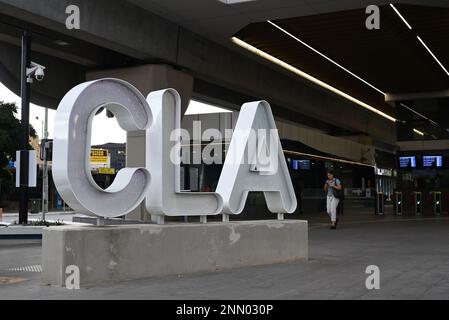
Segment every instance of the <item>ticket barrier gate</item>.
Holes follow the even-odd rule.
[[[441,215],[442,211],[442,193],[438,191],[433,191],[435,192],[431,192],[432,199],[432,203],[433,211],[434,215]]]
[[[385,213],[385,205],[384,200],[385,200],[383,192],[378,192],[376,195],[376,214],[379,215],[384,215]]]
[[[398,215],[402,215],[403,213],[403,199],[402,192],[395,192],[395,206],[394,204],[395,214]]]
[[[422,213],[422,193],[420,192],[415,191],[414,194],[414,211],[415,215],[420,216]]]

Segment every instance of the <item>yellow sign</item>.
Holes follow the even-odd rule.
[[[107,164],[108,162],[108,150],[100,149],[91,149],[90,162],[96,164]]]
[[[111,175],[115,174],[115,169],[113,168],[98,168],[98,173],[101,174],[111,174]]]

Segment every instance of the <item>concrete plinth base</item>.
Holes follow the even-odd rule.
[[[281,221],[271,220],[269,221],[254,221],[200,224],[193,223],[158,225],[135,225],[98,227],[88,226],[64,226],[46,228],[43,233],[42,249],[43,279],[44,283],[65,286],[66,267],[70,265],[78,266],[80,271],[80,282],[82,286],[106,282],[207,271],[277,263],[298,260],[306,260],[308,256],[308,233],[306,221],[290,220]]]

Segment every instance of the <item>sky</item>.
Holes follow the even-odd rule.
[[[120,128],[115,118],[106,118],[106,112],[103,111],[101,114],[95,116],[92,126],[92,139],[91,144],[96,145],[108,143],[122,143],[126,142],[126,132]],[[39,138],[42,138],[43,134],[45,108],[30,103],[30,122],[38,134]],[[191,101],[185,115],[225,112],[230,112],[230,111],[206,104],[195,101]],[[15,102],[19,109],[16,117],[20,119],[20,111],[21,99],[0,82],[0,101],[9,102]],[[54,120],[56,113],[56,111],[52,109],[48,109],[48,126],[49,138],[52,139],[53,137]]]

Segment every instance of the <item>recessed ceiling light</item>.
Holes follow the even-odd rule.
[[[230,5],[233,4],[237,4],[247,2],[257,1],[255,0],[218,0],[218,1],[223,3],[226,4]]]

